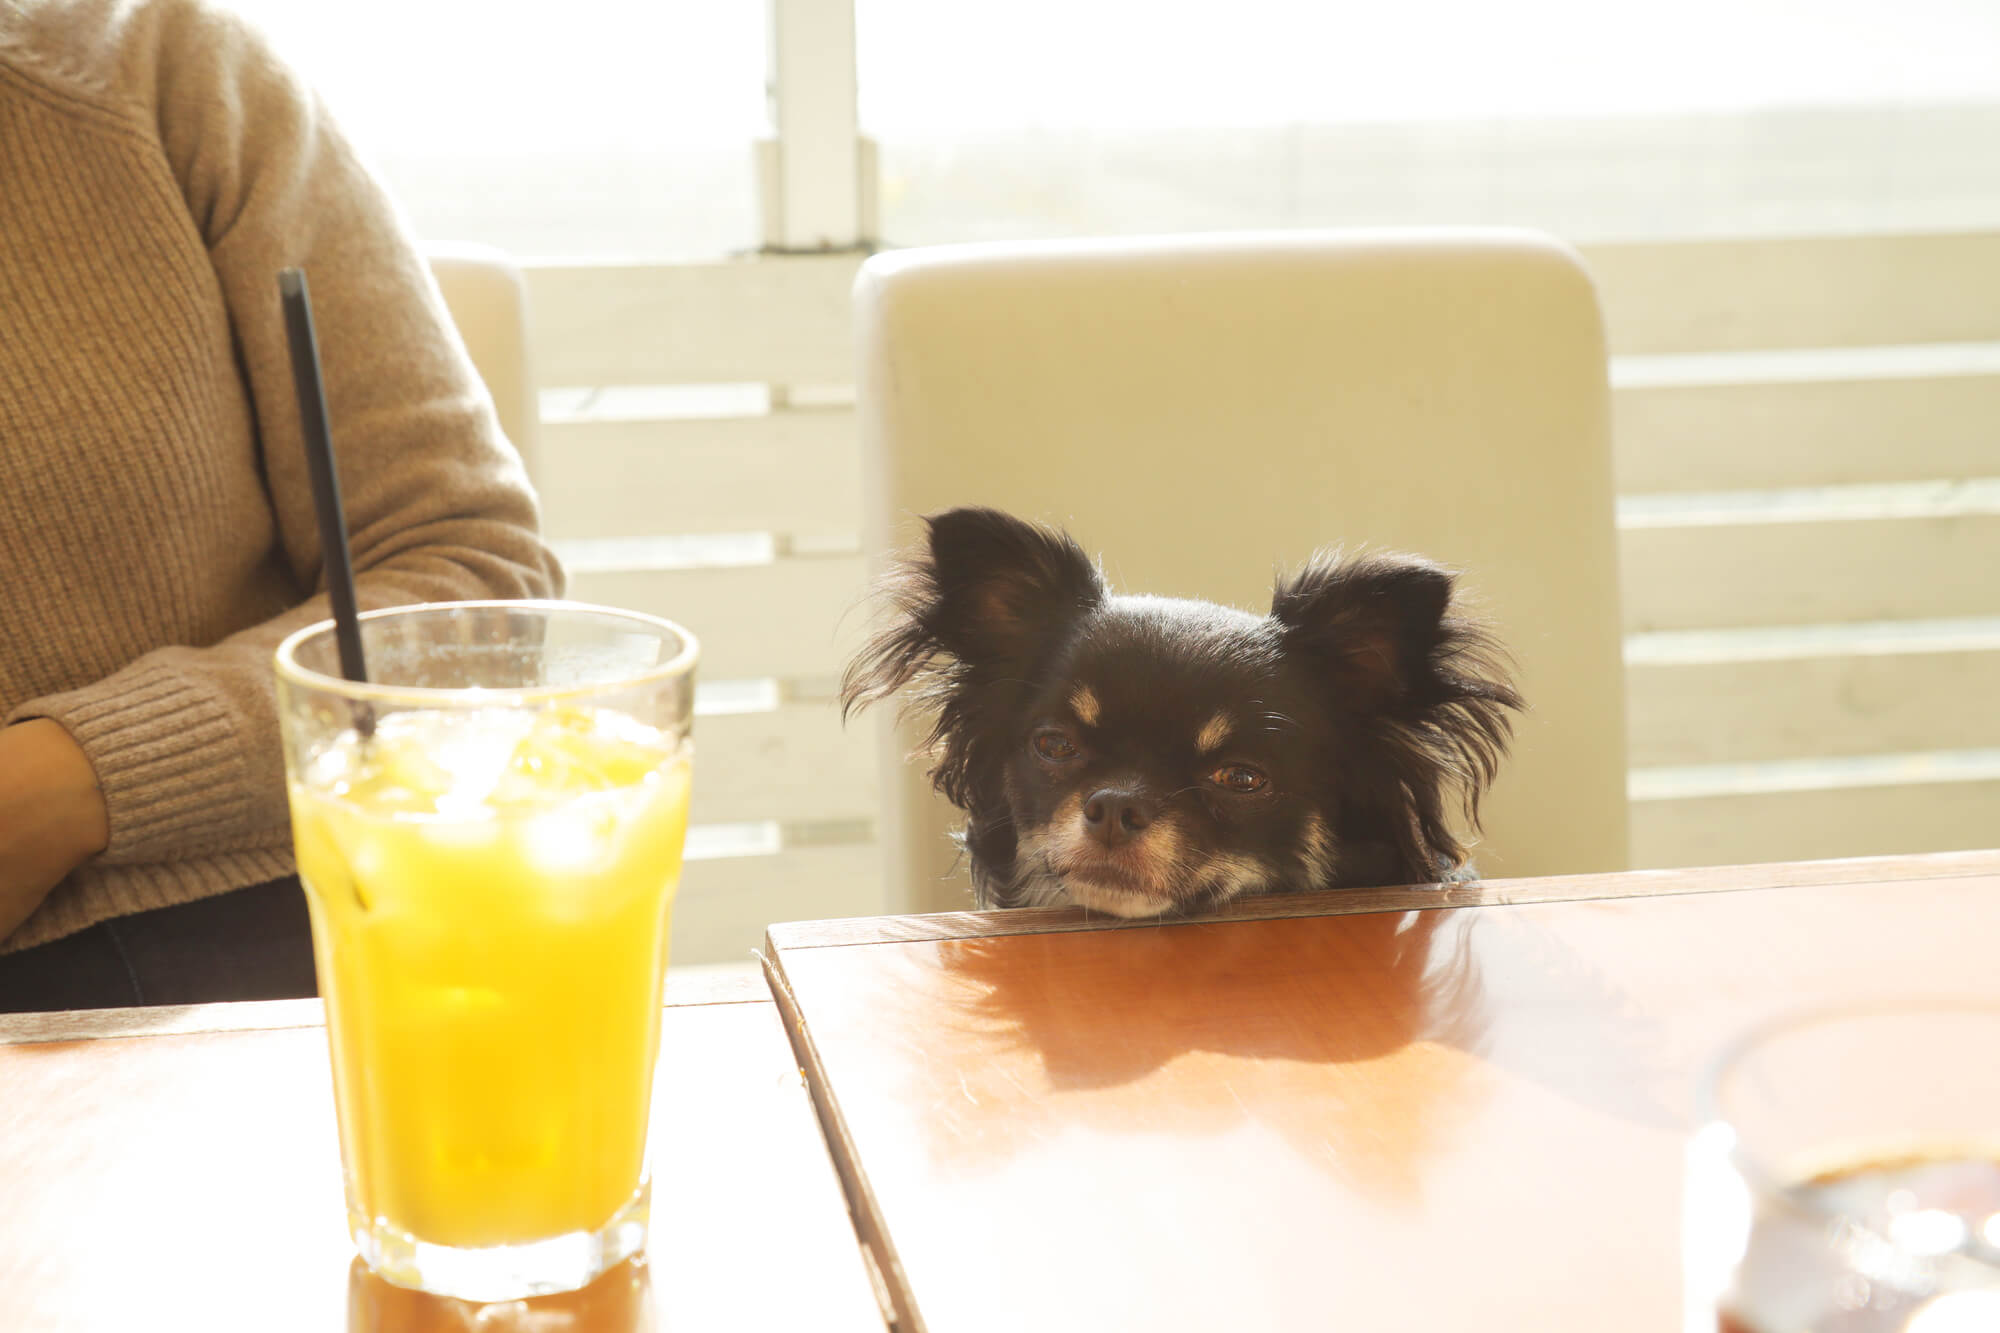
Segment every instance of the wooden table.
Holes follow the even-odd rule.
[[[648,1262],[623,1265],[580,1294],[485,1306],[423,1297],[384,1285],[355,1260],[345,1227],[326,1042],[318,1001],[0,1017],[0,1331],[200,1329],[205,1333],[461,1330],[574,1333],[818,1330],[880,1333],[885,1325],[777,1011],[753,976],[746,987],[683,995],[670,985],[653,1118],[654,1223]]]
[[[1053,910],[809,923],[771,928],[768,967],[799,1046],[863,1235],[883,1271],[905,1333],[992,1330],[1607,1330],[1665,1333],[1679,1326],[1680,1173],[1695,1073],[1721,1042],[1751,1021],[1791,1008],[1877,996],[2000,993],[2000,852],[1581,877],[1250,900],[1202,924],[1126,925]]]

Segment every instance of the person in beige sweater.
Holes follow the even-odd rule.
[[[559,594],[562,571],[539,535],[535,498],[403,222],[314,95],[244,23],[205,0],[0,0],[0,752],[0,1010],[312,993],[310,943],[292,862],[271,660],[283,635],[329,614],[277,287],[281,267],[302,266],[311,288],[361,605]]]

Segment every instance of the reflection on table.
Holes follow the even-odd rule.
[[[1128,924],[1050,911],[774,926],[770,951],[779,997],[804,1038],[809,1071],[864,1237],[875,1249],[905,1322],[933,1333],[985,1330],[1366,1329],[1672,1330],[1679,1325],[1682,1158],[1697,1068],[1744,1025],[1792,1008],[1913,991],[1996,995],[1991,942],[2000,936],[2000,852],[1565,878],[1248,900],[1202,922]]]

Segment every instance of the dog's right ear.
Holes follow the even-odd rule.
[[[1077,544],[1060,530],[1026,522],[992,508],[956,508],[928,518],[936,629],[941,646],[971,666],[1024,671],[1080,618],[1100,603],[1107,593],[1099,571]]]
[[[956,508],[927,517],[928,553],[903,561],[885,577],[877,595],[889,607],[885,624],[848,666],[841,685],[844,715],[916,683],[923,702],[938,703],[937,694],[982,679],[1020,679],[1085,615],[1107,596],[1102,576],[1081,548],[1064,533],[989,508]]]

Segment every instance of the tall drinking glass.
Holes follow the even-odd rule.
[[[644,1154],[670,925],[688,812],[695,640],[675,624],[638,614],[561,602],[474,602],[399,607],[359,617],[369,681],[343,680],[331,622],[294,633],[277,651],[277,676],[297,861],[307,895],[327,1021],[351,1233],[363,1259],[392,1283],[485,1302],[578,1288],[644,1247],[649,1203]]]

